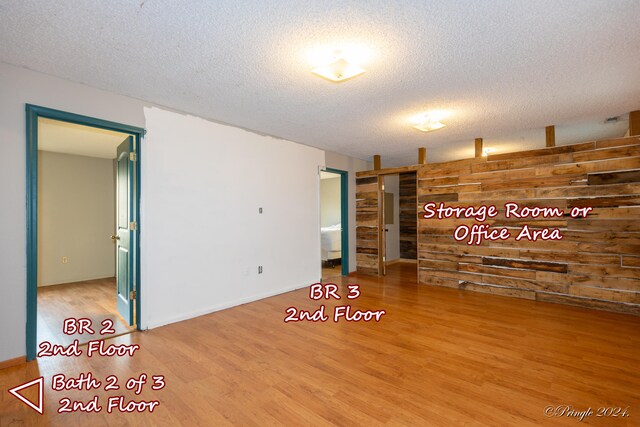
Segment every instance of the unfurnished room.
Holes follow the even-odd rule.
[[[196,1],[0,1],[0,426],[580,426],[640,426],[640,38],[637,0],[500,1]]]

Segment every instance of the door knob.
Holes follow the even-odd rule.
[[[120,240],[120,237],[116,235],[111,235],[111,239],[114,241]]]

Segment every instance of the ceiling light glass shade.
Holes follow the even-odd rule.
[[[326,66],[316,68],[312,70],[313,73],[334,82],[342,82],[360,75],[364,73],[366,70],[350,63],[343,58],[340,58]]]
[[[414,128],[424,132],[427,132],[437,130],[442,128],[446,126],[446,125],[438,121],[433,119],[430,117],[425,117],[423,121],[420,123],[413,126]]]
[[[488,156],[492,151],[493,153],[493,149],[489,148],[483,148],[482,155],[482,156]]]

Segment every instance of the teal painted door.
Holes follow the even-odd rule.
[[[133,273],[134,261],[132,247],[132,234],[131,223],[133,219],[133,172],[133,163],[130,159],[130,154],[133,149],[133,137],[129,137],[117,148],[116,167],[116,232],[115,236],[116,246],[116,258],[117,306],[118,311],[129,325],[133,325],[134,319],[133,313],[134,303],[132,292],[134,290]]]

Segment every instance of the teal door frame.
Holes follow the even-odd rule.
[[[35,359],[37,352],[37,235],[38,223],[37,219],[38,181],[38,118],[45,118],[125,133],[134,137],[136,154],[135,171],[136,178],[134,204],[135,219],[137,227],[134,233],[134,282],[136,290],[136,327],[140,331],[140,300],[141,296],[140,281],[140,183],[141,143],[146,130],[141,128],[62,111],[34,105],[26,104],[26,223],[27,245],[27,311],[26,334],[26,350],[27,360]]]
[[[341,199],[341,224],[342,228],[341,233],[341,274],[345,276],[349,275],[349,255],[348,234],[349,230],[348,225],[348,173],[347,171],[326,167],[328,168],[323,169],[327,172],[335,173],[340,175],[341,185],[340,197]]]

